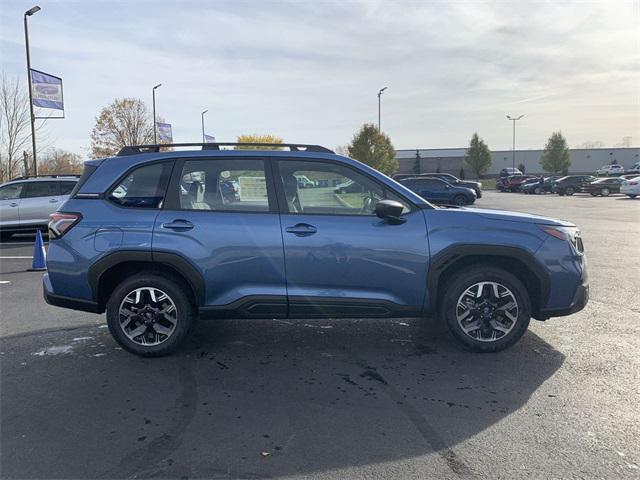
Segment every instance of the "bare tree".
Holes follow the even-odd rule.
[[[129,145],[149,144],[153,142],[153,118],[143,101],[133,98],[115,99],[110,105],[102,109],[100,113],[96,118],[96,123],[91,133],[91,150],[90,155],[94,158],[104,157],[114,155],[123,147]]]
[[[44,155],[39,157],[39,173],[46,174],[78,174],[82,173],[83,165],[82,159],[80,155],[60,149],[49,149]]]
[[[20,174],[29,174],[32,166],[30,118],[28,90],[22,87],[19,77],[9,78],[3,71],[0,80],[0,182],[6,181]],[[36,135],[39,141],[38,152],[48,147],[46,139],[41,136],[46,120],[36,125]]]
[[[633,138],[630,136],[623,136],[622,139],[623,140],[619,143],[615,144],[616,147],[631,147],[633,144]]]
[[[22,89],[19,78],[9,79],[3,71],[0,86],[0,181],[6,181],[17,175],[21,171],[23,151],[29,148],[30,136],[30,121],[28,91]]]

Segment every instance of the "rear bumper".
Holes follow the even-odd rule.
[[[51,283],[47,273],[43,277],[43,297],[47,304],[59,307],[95,313],[101,313],[103,312],[98,303],[81,299],[73,298],[54,294],[53,292]]]

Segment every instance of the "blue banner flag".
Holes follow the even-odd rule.
[[[164,142],[171,143],[173,142],[172,135],[172,128],[171,124],[156,122],[156,126],[160,142]]]
[[[213,136],[209,136],[211,135],[204,134],[205,142],[206,143],[214,143],[216,142],[216,138]]]
[[[64,111],[62,79],[46,73],[31,69],[32,95],[33,106],[51,109],[55,109]]]

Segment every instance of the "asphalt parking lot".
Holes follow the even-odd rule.
[[[187,346],[171,358],[141,359],[120,350],[109,335],[102,316],[48,307],[41,298],[41,273],[27,272],[33,247],[29,237],[0,244],[0,389],[0,477],[5,478],[344,478],[405,479],[448,478],[640,478],[640,417],[638,406],[640,398],[640,294],[639,277],[640,201],[614,195],[609,198],[541,196],[487,192],[476,206],[524,211],[573,221],[581,227],[589,266],[592,299],[585,310],[572,316],[536,323],[516,346],[498,354],[473,354],[463,351],[436,319],[308,321],[252,320],[201,322]]]

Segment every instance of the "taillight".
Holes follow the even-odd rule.
[[[49,215],[49,220],[48,229],[52,238],[60,238],[76,224],[81,220],[82,216],[78,213],[64,213],[56,212]]]

